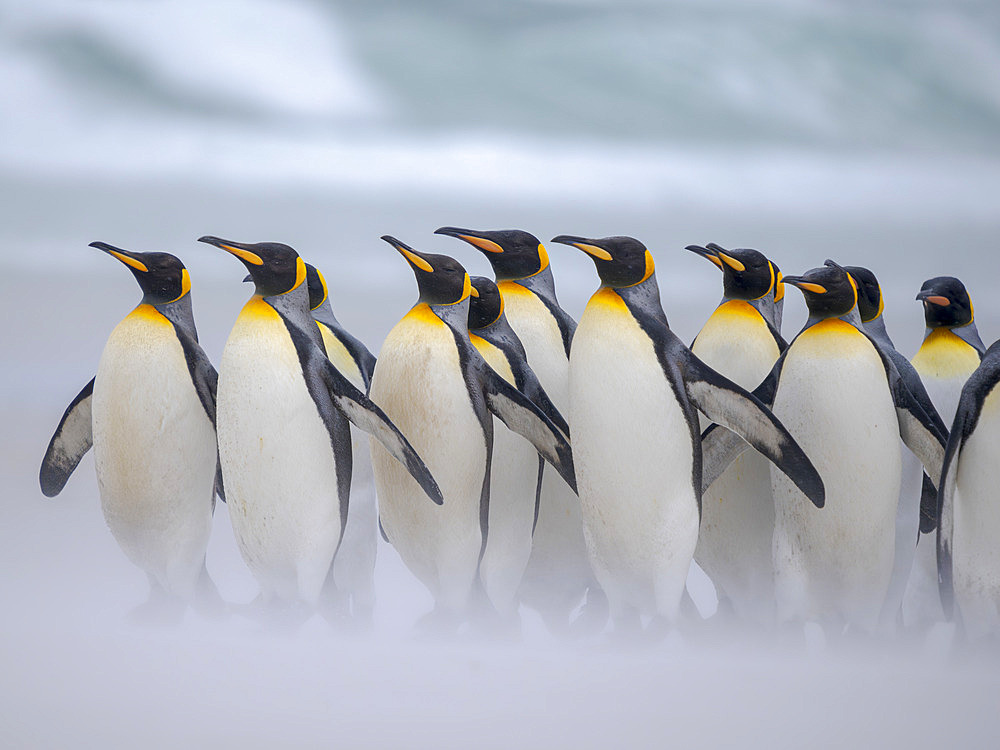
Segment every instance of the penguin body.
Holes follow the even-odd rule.
[[[720,600],[726,602],[740,619],[766,623],[774,617],[774,593],[772,555],[774,516],[769,461],[756,451],[748,450],[733,462],[703,493],[701,527],[694,558],[715,584]],[[772,324],[775,287],[778,281],[773,265],[760,253],[750,249],[728,251],[716,245],[703,248],[694,245],[687,248],[713,261],[724,273],[725,297],[692,343],[691,351],[707,365],[747,390],[753,390],[767,376],[786,344]],[[703,416],[701,426],[708,426]]]
[[[920,527],[934,522],[930,517],[922,517],[921,498],[923,470],[920,460],[901,440],[901,482],[896,512],[893,569],[881,618],[886,627],[893,627],[899,618],[902,600],[912,568]],[[867,267],[845,266],[855,283],[858,293],[858,311],[864,330],[880,350],[889,357],[907,388],[932,420],[942,435],[947,433],[947,427],[941,419],[917,372],[911,363],[895,347],[886,329],[883,317],[884,302],[880,285],[876,276]],[[935,510],[924,506],[923,513]],[[936,492],[932,487],[935,506]]]
[[[962,391],[947,449],[940,493],[940,527],[936,546],[941,599],[946,617],[953,616],[955,608],[967,636],[973,640],[1000,632],[1000,514],[1000,503],[996,503],[1000,477],[1000,463],[997,459],[997,447],[1000,441],[1000,345],[995,342],[986,353],[980,366],[968,380]]]
[[[822,514],[802,505],[800,495],[783,477],[771,472],[776,514],[773,553],[778,620],[808,620],[875,629],[893,570],[895,523],[900,477],[899,435],[923,460],[937,480],[945,438],[905,385],[891,359],[863,330],[857,310],[857,289],[849,273],[829,260],[825,267],[783,280],[804,290],[811,317],[757,392],[797,439],[823,475],[828,500]]]
[[[276,243],[243,244],[205,236],[201,240],[230,252],[246,264],[258,288],[238,317],[225,346],[220,367],[218,398],[218,435],[223,474],[230,489],[230,515],[240,552],[260,585],[262,601],[317,603],[347,523],[352,466],[351,439],[348,420],[378,437],[419,481],[426,494],[437,501],[441,496],[429,473],[406,439],[375,405],[331,364],[322,347],[320,331],[310,314],[305,264],[293,249]]]
[[[520,230],[483,231],[444,227],[435,232],[460,239],[478,248],[491,263],[504,304],[505,317],[525,350],[526,361],[556,408],[564,414],[568,414],[569,372],[569,354],[576,323],[559,305],[547,252],[535,236]],[[588,602],[600,600],[588,559],[578,498],[551,469],[544,469],[531,553],[521,586],[521,600],[540,612],[552,631],[565,631],[572,611],[590,588]]]
[[[827,489],[828,503],[822,512],[813,511],[798,500],[797,491],[780,476],[772,478],[776,515],[773,553],[775,561],[779,619],[822,620],[832,616],[870,628],[876,625],[892,571],[896,504],[899,493],[901,459],[893,401],[885,380],[885,368],[873,344],[854,326],[838,319],[816,323],[789,347],[773,409],[815,463]]]
[[[935,407],[948,425],[955,417],[963,386],[980,364],[985,347],[976,328],[971,298],[961,281],[953,277],[936,277],[926,281],[917,296],[924,306],[926,333],[920,348],[911,361]],[[916,502],[921,502],[921,530],[902,605],[903,623],[909,628],[924,628],[944,618],[938,587],[938,568],[935,537],[929,533],[935,529],[937,494],[925,483],[916,490]],[[911,467],[910,471],[914,476],[917,471]]]
[[[444,496],[444,505],[433,508],[415,502],[413,482],[387,461],[378,446],[372,445],[372,461],[380,504],[380,518],[384,532],[410,570],[429,589],[435,600],[435,614],[454,621],[467,613],[489,534],[491,466],[495,444],[492,413],[523,435],[572,483],[573,465],[568,443],[550,421],[523,395],[487,365],[469,339],[468,314],[471,283],[463,268],[450,257],[420,253],[392,237],[384,237],[412,266],[421,292],[420,300],[389,333],[380,352],[370,391],[400,427],[407,431],[437,477]]]
[[[205,569],[205,554],[211,530],[217,472],[215,417],[215,371],[199,346],[189,297],[190,281],[186,270],[177,258],[165,253],[133,253],[101,243],[91,244],[128,265],[145,292],[142,302],[111,331],[94,379],[68,409],[46,453],[40,476],[43,491],[50,496],[58,493],[83,454],[93,444],[102,509],[109,528],[128,558],[148,575],[154,592],[162,592],[183,600],[192,600],[202,582],[214,593]]]
[[[783,429],[752,395],[703,364],[670,331],[659,301],[651,254],[636,240],[622,236],[595,240],[561,235],[553,240],[582,250],[593,257],[603,284],[588,303],[575,334],[570,360],[570,413],[585,533],[592,564],[619,626],[626,627],[639,616],[651,616],[674,621],[698,535],[702,484],[700,431],[696,409],[735,430],[793,474],[819,505],[823,502],[822,484],[804,455]]]
[[[345,530],[326,585],[336,615],[351,614],[360,621],[371,621],[375,602],[374,573],[377,551],[377,509],[368,440],[356,430],[351,430],[352,463],[351,490]],[[376,359],[363,343],[344,329],[333,313],[326,281],[318,269],[306,263],[311,312],[321,334],[325,352],[336,368],[361,392],[367,393]]]
[[[480,576],[486,593],[494,607],[501,614],[508,615],[517,609],[516,595],[531,553],[533,529],[537,518],[541,487],[540,479],[543,461],[529,442],[494,419],[494,440],[491,470],[490,506],[488,523],[489,533],[480,568]],[[532,400],[564,435],[568,438],[568,425],[551,402],[527,362],[524,349],[505,317],[503,299],[496,284],[485,277],[471,277],[474,294],[470,299],[469,322],[470,339],[485,362],[505,380]]]

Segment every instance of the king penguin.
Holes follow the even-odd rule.
[[[937,558],[941,600],[945,616],[952,617],[956,608],[966,637],[971,640],[1000,634],[1000,506],[997,500],[1000,483],[1000,464],[997,447],[1000,443],[1000,391],[996,388],[1000,379],[1000,342],[996,342],[986,352],[980,365],[968,379],[962,390],[949,437],[942,474],[938,509]]]
[[[324,601],[338,618],[351,615],[355,624],[371,625],[375,601],[374,574],[378,542],[376,498],[367,439],[360,436],[357,430],[352,430],[352,472],[349,508],[342,540],[326,583]],[[376,359],[363,343],[345,329],[334,315],[329,297],[329,289],[323,273],[310,264],[306,264],[310,311],[321,333],[324,349],[332,363],[359,391],[367,393]]]
[[[490,497],[494,435],[492,414],[530,441],[534,447],[575,488],[573,462],[570,446],[561,432],[539,408],[486,364],[470,341],[468,323],[471,281],[463,266],[448,256],[422,253],[392,237],[383,237],[411,266],[420,292],[418,302],[389,333],[379,354],[370,392],[401,429],[405,429],[438,478],[445,500],[441,507],[416,502],[417,486],[373,443],[372,458],[383,531],[409,569],[431,591],[436,607],[422,621],[422,626],[457,627],[470,611],[481,560],[489,539]],[[536,477],[536,464],[529,475]]]
[[[348,516],[352,461],[349,421],[375,437],[418,483],[422,493],[438,504],[443,500],[439,488],[412,446],[379,408],[332,364],[323,351],[320,331],[310,314],[306,266],[295,250],[280,243],[245,244],[208,236],[199,239],[234,255],[247,267],[255,284],[255,292],[238,317],[226,343],[220,365],[218,387],[218,441],[231,521],[241,554],[260,585],[262,602],[316,606],[342,537]]]
[[[986,348],[981,339],[976,326],[972,301],[964,284],[958,278],[943,276],[926,280],[915,298],[923,303],[926,331],[922,344],[911,362],[925,385],[930,397],[946,424],[954,419],[963,385],[979,365]],[[926,482],[922,488],[918,487],[916,493],[921,499],[921,533],[902,606],[903,620],[906,627],[912,629],[924,629],[945,618],[937,588],[936,538],[929,533],[935,530],[936,495]]]
[[[755,451],[746,451],[704,492],[700,532],[694,558],[716,585],[721,611],[733,614],[741,620],[761,624],[772,622],[774,615],[774,591],[771,547],[774,528],[774,504],[772,499],[769,460]],[[714,263],[723,273],[723,300],[697,336],[690,350],[707,365],[747,390],[755,389],[768,374],[787,344],[775,327],[775,293],[780,280],[773,264],[761,253],[752,249],[726,249],[712,243],[706,247],[692,245],[687,248]]]
[[[215,433],[217,373],[199,344],[192,310],[190,273],[176,256],[159,252],[133,252],[95,241],[90,246],[104,251],[128,267],[144,293],[139,305],[114,328],[104,348],[96,375],[70,404],[49,443],[40,471],[41,490],[50,498],[59,493],[85,453],[93,446],[102,508],[109,529],[129,559],[147,574],[151,587],[150,603],[136,614],[153,617],[176,617],[183,613],[182,601],[193,600],[218,607],[218,595],[204,565],[211,528],[215,495],[219,475]]]
[[[435,232],[460,239],[482,252],[493,268],[497,285],[504,300],[505,316],[524,347],[528,363],[557,408],[565,415],[568,409],[568,358],[576,323],[559,305],[547,251],[536,236],[521,230],[474,230],[443,226]],[[572,613],[586,592],[586,605],[574,632],[605,625],[606,602],[597,585],[588,561],[578,498],[549,470],[543,474],[538,515],[531,555],[520,589],[521,602],[540,612],[552,633],[567,633]]]
[[[919,529],[932,529],[937,526],[935,521],[937,492],[924,473],[920,461],[901,441],[902,476],[896,514],[896,526],[893,571],[882,615],[883,623],[890,629],[894,627],[901,613],[902,598],[912,567]],[[941,433],[946,435],[948,431],[931,401],[918,374],[908,359],[897,350],[888,334],[884,319],[884,301],[880,284],[873,271],[859,266],[844,266],[854,281],[858,291],[858,311],[865,331],[884,353],[890,356],[902,380]],[[925,496],[921,501],[921,477]]]
[[[491,473],[489,535],[480,568],[480,576],[486,593],[498,613],[512,620],[517,607],[517,592],[531,553],[533,530],[538,516],[543,460],[528,441],[500,424],[495,431]],[[468,319],[470,339],[487,364],[510,384],[526,395],[545,414],[568,440],[569,431],[566,421],[554,406],[527,362],[523,346],[506,319],[503,299],[496,284],[485,277],[473,276]]]
[[[863,329],[857,309],[857,287],[848,272],[829,261],[826,266],[783,280],[803,290],[810,318],[755,393],[772,408],[813,461],[825,481],[827,504],[820,514],[801,501],[801,493],[781,474],[771,471],[776,515],[773,550],[778,621],[813,621],[827,627],[850,626],[871,631],[877,626],[893,568],[895,521],[900,481],[900,437],[920,458],[936,481],[943,454],[945,437],[910,392],[891,359]]]
[[[703,363],[671,331],[660,303],[652,256],[642,243],[630,237],[595,239],[563,235],[552,241],[570,245],[592,256],[602,284],[586,306],[575,335],[570,356],[570,416],[584,526],[591,562],[608,599],[616,627],[626,633],[640,627],[642,615],[657,618],[658,626],[675,620],[698,537],[703,477],[698,411],[736,432],[790,475],[816,505],[823,506],[824,489],[818,473],[786,430],[756,398]]]

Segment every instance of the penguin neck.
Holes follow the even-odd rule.
[[[510,360],[511,357],[526,359],[526,353],[520,340],[507,321],[505,314],[501,313],[493,323],[477,329],[470,329],[470,334],[481,337],[504,352]]]
[[[613,288],[626,304],[633,314],[641,313],[654,319],[669,329],[669,324],[661,303],[659,291],[654,270],[647,279],[632,286]]]
[[[265,296],[262,300],[274,309],[285,319],[302,329],[316,343],[322,347],[322,340],[320,332],[314,321],[309,309],[308,289],[306,283],[302,283],[288,292],[279,295]]]
[[[743,302],[756,310],[766,322],[773,326],[773,303],[770,299],[770,294],[754,299],[747,299],[740,297],[736,297],[724,294],[719,304],[719,308],[729,302]]]
[[[861,320],[856,304],[850,311],[842,315],[836,315],[814,316],[811,314],[802,330],[804,331],[819,323],[828,320],[841,320],[853,326],[863,333],[866,332]]]
[[[519,284],[539,296],[549,301],[554,304],[558,304],[555,291],[554,278],[550,266],[546,265],[543,269],[531,276],[517,279],[497,279],[497,282],[509,282]]]
[[[141,304],[148,304],[158,311],[173,324],[188,333],[197,343],[198,337],[194,319],[190,293],[187,293],[177,300],[171,302],[158,304],[146,302],[145,298]]]
[[[467,297],[459,302],[451,304],[436,304],[426,303],[432,312],[443,322],[456,333],[467,339],[469,330],[468,327],[468,315],[469,301]]]
[[[877,317],[863,323],[864,330],[881,345],[890,349],[895,349],[894,345],[887,332],[883,317],[880,313]]]
[[[964,326],[949,328],[950,332],[972,347],[982,356],[985,352],[987,348],[983,342],[978,332],[975,322],[973,321]],[[941,330],[940,326],[933,328],[928,327],[925,331],[924,342],[935,331]]]
[[[341,327],[332,310],[329,300],[327,299],[320,305],[311,311],[312,318],[318,322],[339,330]]]

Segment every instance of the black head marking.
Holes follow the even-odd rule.
[[[497,321],[503,311],[503,301],[497,285],[491,280],[485,277],[473,276],[470,279],[473,291],[470,301],[468,324],[469,330],[475,330],[487,327]]]
[[[880,285],[874,273],[865,267],[853,266],[843,267],[854,280],[858,288],[858,309],[862,322],[867,323],[879,317],[882,313],[884,306]]]
[[[468,275],[461,264],[450,256],[423,253],[388,235],[384,235],[380,238],[392,245],[408,262],[414,273],[420,294],[419,300],[430,305],[449,305],[459,303],[470,294],[471,286]]]
[[[498,281],[524,279],[535,275],[548,266],[549,260],[545,248],[535,236],[525,231],[515,229],[507,230],[475,230],[452,227],[441,227],[434,233],[458,238],[472,245],[482,252],[490,262]]]
[[[651,255],[642,243],[632,237],[618,236],[596,239],[591,239],[575,236],[561,235],[554,238],[552,242],[573,246],[591,256],[604,286],[615,288],[634,286],[648,279],[654,271],[654,263]]]
[[[784,282],[796,286],[802,290],[811,317],[822,319],[847,315],[857,303],[857,292],[849,274],[842,267],[834,265],[826,265],[822,267],[812,269],[800,276],[785,276]]]
[[[250,244],[225,240],[212,236],[202,236],[199,241],[216,246],[235,256],[246,266],[256,286],[257,293],[264,297],[284,294],[299,286],[306,278],[305,264],[294,249],[281,243],[266,242]]]
[[[926,280],[915,298],[922,301],[924,305],[925,320],[927,328],[937,328],[941,327],[952,328],[965,326],[971,324],[974,318],[974,311],[971,299],[963,283],[955,277],[943,276]]]
[[[89,246],[102,250],[120,261],[130,269],[143,292],[143,302],[152,305],[172,303],[180,299],[190,291],[190,277],[183,263],[174,255],[161,252],[139,252],[129,251],[101,242],[92,242]]]

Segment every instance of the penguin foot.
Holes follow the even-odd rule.
[[[463,621],[462,617],[451,611],[435,606],[432,610],[419,618],[415,624],[414,629],[416,637],[421,640],[432,640],[449,638],[456,635]]]
[[[154,628],[171,627],[179,625],[183,619],[187,606],[185,601],[168,593],[157,587],[152,589],[147,601],[133,608],[125,618],[131,625],[147,628]]]
[[[572,620],[567,630],[567,635],[576,638],[583,638],[596,635],[603,631],[607,625],[610,615],[610,609],[607,597],[603,590],[595,584],[588,588],[584,602],[577,617]]]
[[[228,603],[223,599],[206,568],[203,568],[193,602],[193,607],[198,614],[208,619],[219,620],[228,617],[230,612]]]

